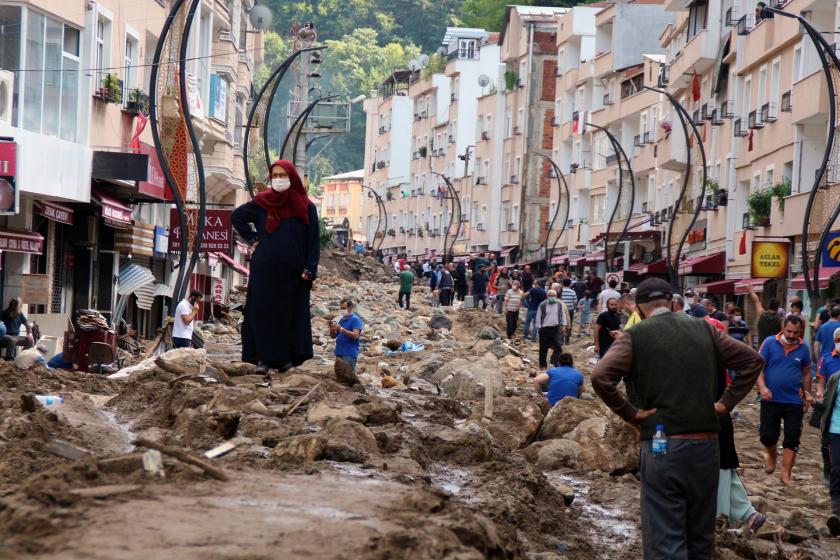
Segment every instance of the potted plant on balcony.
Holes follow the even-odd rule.
[[[396,235],[396,233],[394,229],[392,228],[388,230],[387,234],[392,237]]]
[[[747,201],[751,220],[754,224],[762,226],[768,226],[770,222],[770,216],[773,193],[772,189],[763,189],[756,191],[749,195]]]
[[[519,87],[519,78],[516,72],[510,71],[506,71],[504,75],[505,82],[505,86],[507,91],[513,91]]]
[[[427,155],[427,147],[425,146],[421,146],[418,148],[418,152],[419,156],[425,158]]]
[[[772,195],[777,198],[777,203],[780,213],[784,214],[785,206],[785,197],[789,196],[792,191],[790,179],[786,179],[781,182],[775,184],[772,188]]]
[[[101,86],[97,92],[97,97],[106,102],[117,103],[121,103],[122,99],[122,84],[118,77],[114,74],[108,73],[102,79]]]
[[[142,90],[138,88],[129,89],[127,103],[124,109],[126,113],[136,114],[140,112],[144,109],[144,95]]]

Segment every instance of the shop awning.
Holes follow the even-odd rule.
[[[70,208],[51,202],[45,201],[38,201],[37,203],[40,207],[40,215],[58,223],[69,225],[73,225],[73,220],[74,210]]]
[[[590,264],[588,265],[596,264],[605,260],[605,255],[603,251],[599,251],[591,254],[587,257],[585,257],[585,264]]]
[[[154,283],[150,283],[135,290],[134,294],[136,298],[136,303],[138,308],[148,311],[151,310],[155,294],[156,288]]]
[[[623,266],[624,258],[623,256],[618,256],[613,258],[612,262],[613,266]]]
[[[763,292],[764,285],[767,280],[766,278],[747,278],[745,279],[737,280],[734,287],[734,291],[735,295],[743,295],[749,293],[749,286],[752,286],[755,292]]]
[[[510,255],[517,246],[509,246],[504,248],[503,248],[499,256],[502,257],[506,257]]]
[[[819,272],[819,288],[823,289],[827,288],[829,283],[835,276],[840,275],[840,267],[820,267]],[[797,290],[805,290],[806,288],[804,274],[800,274],[792,280],[790,288]],[[812,281],[813,284],[813,271],[811,271]]]
[[[44,245],[44,240],[43,236],[36,232],[12,229],[0,229],[0,251],[23,253],[42,254]]]
[[[725,252],[720,252],[715,254],[698,257],[681,262],[679,266],[679,275],[706,275],[723,274],[725,271]]]
[[[668,269],[667,266],[667,262],[664,258],[650,263],[646,263],[643,267],[639,269],[638,273],[641,275],[656,274],[666,274]]]
[[[567,252],[566,254],[554,256],[551,260],[551,265],[564,265],[568,264],[569,260],[569,255]]]
[[[129,295],[133,293],[138,289],[147,285],[154,284],[155,280],[154,274],[148,268],[134,264],[127,264],[122,267],[119,272],[117,287],[119,295]]]
[[[698,285],[695,287],[695,291],[700,293],[717,294],[733,294],[735,288],[736,280],[723,280],[719,281],[713,282]]]
[[[640,272],[648,266],[646,263],[640,262],[630,264],[626,271],[626,272],[630,272],[638,274],[642,274]]]
[[[132,224],[132,209],[124,205],[120,202],[104,194],[100,191],[94,191],[94,197],[101,206],[101,215],[105,223],[111,227],[120,228],[129,228]]]
[[[569,262],[569,266],[582,266],[588,263],[588,257],[584,256],[579,256],[581,257],[570,257]]]
[[[250,274],[249,269],[240,264],[233,259],[227,255],[223,253],[211,253],[210,256],[215,256],[220,259],[226,264],[230,266],[237,272],[243,275],[247,276]]]

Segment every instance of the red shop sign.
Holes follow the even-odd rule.
[[[139,153],[148,155],[148,162],[147,181],[138,181],[138,191],[143,194],[162,200],[165,198],[165,188],[166,184],[161,165],[154,147],[141,142],[139,146]]]
[[[215,209],[206,211],[204,231],[201,248],[201,252],[216,252],[227,253],[231,252],[232,234],[232,224],[231,220],[232,210],[221,210]],[[174,253],[180,252],[182,235],[178,217],[177,209],[172,208],[170,217],[169,252]],[[187,220],[191,219],[192,213],[187,213]]]

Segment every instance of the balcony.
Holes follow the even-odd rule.
[[[829,107],[829,100],[824,76],[822,71],[818,71],[794,83],[791,96],[801,100],[809,100],[809,103],[799,102],[794,106],[792,106],[792,120],[794,124],[797,124],[824,119],[828,115]]]
[[[476,177],[475,180],[475,185],[477,186],[482,185],[486,185],[486,178],[482,177]]]
[[[734,118],[734,113],[735,105],[733,100],[727,100],[722,103],[719,112],[719,117],[725,119],[730,119]]]
[[[737,22],[736,29],[737,27],[737,34],[741,36],[749,35],[755,25],[755,16],[752,14],[746,14],[741,16]]]
[[[774,102],[769,102],[762,105],[761,109],[760,118],[763,123],[771,123],[776,122],[777,118],[776,105]]]
[[[739,119],[735,119],[733,129],[733,135],[736,137],[746,137],[749,133],[748,129],[744,126],[746,123],[745,119],[741,118],[737,118]]]
[[[681,171],[685,169],[686,155],[686,145],[684,135],[673,132],[666,137],[660,140],[658,144],[658,159],[660,166],[666,169],[674,171]]]
[[[670,81],[669,86],[673,89],[679,89],[688,85],[694,73],[702,74],[712,68],[715,62],[719,46],[717,38],[711,36],[708,30],[704,29],[693,36],[682,49],[681,54],[672,61],[669,69]]]
[[[489,131],[482,131],[481,136],[481,140],[484,141],[489,141],[490,139],[490,135]]]
[[[611,51],[607,51],[597,55],[594,61],[594,77],[599,78],[613,72],[613,56]]]
[[[510,184],[515,185],[519,184],[519,179],[517,175],[512,175],[510,178]]]
[[[522,134],[521,127],[519,126],[515,126],[513,129],[513,135],[518,136]]]
[[[792,93],[790,90],[782,94],[781,101],[781,105],[780,112],[792,112]]]
[[[764,123],[762,120],[761,115],[758,111],[754,110],[748,114],[748,128],[753,130],[760,129],[764,127]]]
[[[603,97],[603,105],[608,106],[608,105],[612,105],[614,104],[614,100],[612,94],[608,93],[605,93]]]

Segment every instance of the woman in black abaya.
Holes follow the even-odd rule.
[[[278,160],[270,167],[270,188],[235,210],[232,217],[233,227],[246,241],[255,245],[251,260],[249,281],[242,330],[242,360],[258,365],[258,373],[267,373],[268,368],[285,371],[302,363],[313,356],[310,314],[309,310],[311,285],[317,273],[320,251],[319,221],[315,206],[311,203],[293,163],[285,160]]]

